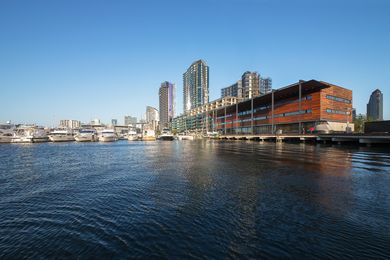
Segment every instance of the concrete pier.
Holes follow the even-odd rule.
[[[259,135],[222,135],[217,139],[226,140],[248,140],[264,142],[264,141],[281,142],[287,141],[296,142],[305,142],[309,141],[313,142],[341,144],[363,144],[369,146],[373,144],[390,144],[390,134],[375,135],[355,134],[277,134],[263,134]]]

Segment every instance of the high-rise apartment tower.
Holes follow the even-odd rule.
[[[268,93],[272,91],[272,79],[269,77],[266,78],[260,77],[260,95],[263,95]]]
[[[242,75],[242,90],[243,98],[246,99],[258,96],[260,95],[260,76],[257,72],[253,72],[247,71]]]
[[[159,110],[160,128],[170,128],[171,126],[172,119],[174,118],[175,114],[175,84],[166,81],[162,83],[161,84],[159,91]]]
[[[202,60],[198,60],[191,64],[187,71],[183,75],[183,108],[185,113],[194,108],[205,104],[209,102],[209,68],[206,63]]]
[[[242,98],[242,81],[240,80],[239,79],[236,83],[228,87],[224,88],[221,89],[221,98],[230,96],[235,97]]]

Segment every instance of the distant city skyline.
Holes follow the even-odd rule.
[[[220,98],[222,88],[229,86],[238,80],[244,71],[257,71],[272,78],[272,85],[274,89],[302,80],[316,79],[334,83],[353,90],[353,104],[358,114],[366,114],[366,106],[371,93],[376,89],[380,89],[384,95],[383,106],[383,119],[390,119],[390,80],[387,75],[390,70],[390,20],[388,13],[390,2],[385,0],[367,1],[335,1],[308,1],[228,0],[221,3],[215,0],[199,0],[195,6],[178,1],[91,1],[51,1],[43,0],[38,2],[24,1],[5,1],[0,7],[0,86],[2,90],[0,106],[0,122],[29,123],[51,126],[57,126],[61,120],[72,119],[87,123],[96,118],[105,123],[110,123],[112,118],[122,120],[126,114],[145,120],[145,106],[159,107],[158,86],[165,80],[176,84],[176,116],[183,112],[183,73],[193,61],[203,59],[209,67],[209,101]],[[242,40],[244,35],[250,36],[249,40]],[[160,40],[168,36],[173,40]],[[238,19],[231,19],[241,13]]]

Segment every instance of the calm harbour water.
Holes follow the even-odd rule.
[[[390,149],[327,146],[303,144],[204,141],[142,142],[121,141],[114,143],[81,143],[5,144],[0,146],[0,258],[62,258],[66,257],[93,258],[147,258],[154,257],[177,258],[241,258],[312,257],[329,258],[354,257],[390,258]]]

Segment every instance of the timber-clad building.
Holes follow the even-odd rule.
[[[353,129],[352,118],[352,91],[330,83],[314,80],[300,81],[294,84],[273,91],[264,95],[256,97],[243,101],[237,98],[228,100],[230,102],[217,102],[216,105],[207,105],[199,109],[187,113],[173,120],[173,129],[179,132],[187,131],[198,132],[204,132],[216,131],[222,134],[271,134],[279,132],[286,133],[301,133],[310,131],[321,125],[326,125],[330,130],[342,132],[349,128]]]

